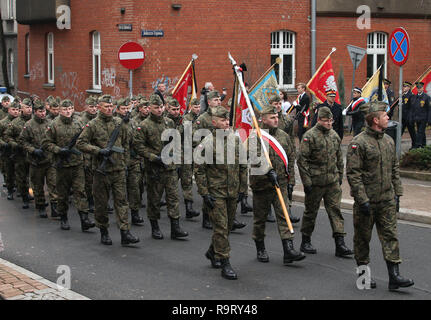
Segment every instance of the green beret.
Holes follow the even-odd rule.
[[[9,108],[16,108],[21,109],[21,105],[19,101],[15,99],[9,106]]]
[[[29,98],[24,98],[22,101],[23,104],[29,106],[33,105],[32,104],[32,100]]]
[[[151,105],[155,105],[159,106],[163,104],[163,103],[160,97],[156,94],[152,94],[149,99],[149,104]]]
[[[40,100],[35,100],[33,103],[33,109],[36,110],[41,109],[45,109],[45,104]]]
[[[73,102],[71,100],[67,99],[66,99],[62,101],[61,100],[60,107],[69,107],[74,106]]]
[[[274,106],[270,105],[265,105],[260,112],[260,115],[269,114],[278,114],[277,110]]]
[[[200,103],[199,99],[195,98],[194,98],[190,101],[190,105],[200,105]]]
[[[111,95],[106,95],[108,94],[104,95],[103,95],[98,98],[98,103],[103,103],[101,102],[111,104],[113,103]]]
[[[179,105],[179,104],[178,100],[174,98],[171,98],[167,100],[167,103],[171,106],[178,107]]]
[[[54,97],[50,95],[50,96],[47,97],[45,101],[45,103],[50,104],[51,101],[56,99]]]
[[[22,100],[19,96],[15,96],[14,99],[14,101],[21,102]]]
[[[380,101],[372,101],[369,105],[369,113],[382,111],[385,112],[386,112],[387,108],[388,105],[384,102]]]
[[[58,103],[56,99],[52,99],[54,100],[50,100],[48,103],[50,107],[55,108],[59,107],[60,103]]]
[[[85,101],[86,105],[91,106],[96,106],[97,104],[97,98],[93,96],[88,97]]]
[[[60,104],[62,100],[58,95],[55,99],[56,102],[60,105]]]
[[[121,98],[117,100],[116,103],[117,106],[127,106],[131,103],[130,102],[129,98]]]
[[[210,92],[207,95],[207,100],[210,100],[216,98],[221,98],[221,97],[218,91],[215,90]]]
[[[137,108],[146,107],[150,106],[149,105],[149,101],[147,100],[142,99],[140,100],[139,101],[137,105]]]
[[[3,102],[10,101],[10,100],[9,96],[5,95],[4,97],[3,95],[1,102]]]
[[[139,99],[139,97],[137,96],[132,96],[130,99],[130,101],[138,101]]]
[[[333,117],[333,115],[331,111],[328,107],[320,107],[318,111],[318,118],[321,119],[325,118],[330,119],[334,118]]]
[[[213,108],[211,112],[213,117],[228,118],[229,118],[229,112],[226,108],[221,106],[216,106],[218,107]]]
[[[269,100],[269,103],[272,104],[272,103],[281,101],[281,99],[279,95],[275,94],[271,96]]]

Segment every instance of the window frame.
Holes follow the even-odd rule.
[[[369,55],[373,57],[373,70],[372,75],[377,71],[378,67],[377,63],[378,59],[377,60],[378,55],[384,55],[384,77],[387,78],[387,56],[388,38],[388,34],[384,32],[379,31],[375,31],[367,34],[367,56]],[[384,41],[379,41],[379,36],[382,36]],[[370,36],[372,36],[372,42],[370,45]],[[368,63],[367,65],[367,72],[368,70]],[[367,77],[369,76],[367,73]]]
[[[101,39],[100,32],[98,31],[94,31],[91,33],[92,45],[92,85],[93,89],[97,90],[101,90],[102,85],[101,84]],[[98,62],[97,67],[97,71],[96,68],[95,62],[96,58]],[[98,40],[98,48],[96,45],[96,40]],[[98,79],[95,79],[97,74]],[[98,84],[97,85],[97,80],[98,80]]]
[[[295,89],[296,71],[295,65],[296,61],[296,56],[295,52],[296,48],[296,36],[295,32],[288,30],[279,30],[271,33],[270,53],[271,57],[273,56],[277,56],[281,58],[281,62],[278,67],[278,78],[279,86],[284,89]],[[284,67],[284,55],[290,55],[292,58],[292,83],[284,83],[283,73]],[[278,38],[275,44],[275,37]]]
[[[54,84],[55,78],[55,73],[54,68],[55,64],[54,55],[54,34],[51,32],[47,34],[47,80],[48,84]],[[49,65],[51,61],[52,65]],[[51,59],[49,58],[52,57]]]

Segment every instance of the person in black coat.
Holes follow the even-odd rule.
[[[391,81],[387,79],[384,79],[384,85],[386,92],[388,98],[389,106],[392,106],[393,103],[395,98],[394,95],[394,93],[389,87],[391,83]]]
[[[308,112],[309,114],[310,102],[310,98],[306,92],[306,85],[303,83],[298,83],[296,86],[297,90],[299,94],[297,98],[293,103],[295,107],[297,115],[299,112],[298,118],[298,130],[297,134],[298,134],[299,141],[302,141],[302,137],[305,132],[309,126],[309,117],[308,115],[306,120],[306,118],[303,114]],[[303,112],[302,114],[301,112],[302,110]]]
[[[402,107],[402,124],[401,135],[403,135],[406,128],[407,128],[411,139],[411,149],[416,148],[416,132],[412,118],[411,99],[413,95],[411,89],[412,83],[405,81],[403,84]],[[392,110],[396,108],[394,107]]]
[[[164,96],[166,89],[166,84],[164,82],[160,82],[159,84],[158,82],[157,88],[154,93],[158,95],[161,99],[164,106],[165,104],[165,100]]]
[[[365,98],[361,97],[362,91],[360,88],[356,87],[353,90],[353,98],[348,107],[343,111],[343,115],[348,115],[352,117],[352,125],[353,131],[355,136],[361,133],[362,129],[364,126],[365,122],[365,118],[363,113],[360,108],[360,106],[366,103]]]
[[[333,115],[333,130],[335,130],[341,139],[343,139],[344,131],[343,117],[342,113],[342,109],[341,105],[335,102],[336,96],[336,91],[331,89],[327,89],[326,94],[327,98],[324,103],[317,105],[315,112],[315,115],[311,124],[311,128],[317,123],[317,116],[319,108],[326,106],[330,109]]]
[[[412,119],[414,122],[414,126],[417,127],[416,142],[416,148],[422,148],[426,146],[426,136],[425,131],[427,123],[431,123],[430,114],[431,102],[431,98],[425,93],[423,88],[424,84],[423,82],[415,82],[418,92],[418,93],[410,98],[412,102],[410,102],[412,113]]]

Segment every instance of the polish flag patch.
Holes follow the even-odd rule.
[[[357,149],[357,145],[352,145],[352,147],[351,145],[352,149],[356,150]]]
[[[307,142],[308,140],[308,138],[305,138],[302,140]]]

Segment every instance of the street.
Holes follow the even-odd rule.
[[[267,223],[266,247],[270,258],[269,264],[257,262],[254,242],[251,238],[253,214],[241,215],[238,208],[237,219],[247,223],[247,227],[230,235],[231,263],[240,278],[233,282],[221,277],[219,269],[212,269],[204,255],[210,243],[211,231],[201,228],[201,215],[193,221],[181,220],[181,225],[190,235],[186,241],[170,240],[170,225],[166,212],[166,207],[162,208],[160,226],[166,239],[157,240],[151,239],[149,223],[144,209],[140,209],[146,220],[143,227],[132,226],[132,232],[142,240],[135,247],[121,247],[120,235],[115,222],[115,215],[110,215],[110,232],[113,242],[112,246],[100,245],[100,235],[97,229],[85,233],[81,233],[78,215],[73,207],[69,211],[71,231],[62,231],[58,220],[39,218],[31,205],[29,210],[21,209],[21,199],[16,197],[14,201],[8,201],[3,189],[0,199],[0,231],[5,248],[0,257],[29,270],[55,283],[60,274],[56,272],[59,265],[69,266],[71,270],[71,289],[91,299],[201,300],[202,299],[217,300],[222,299],[243,300],[338,299],[431,299],[431,288],[429,244],[431,240],[430,226],[399,222],[398,229],[401,255],[403,262],[400,266],[401,275],[413,279],[416,286],[395,292],[389,292],[387,271],[382,256],[380,243],[375,230],[371,244],[371,275],[377,282],[377,290],[360,290],[356,288],[355,260],[334,257],[335,249],[327,216],[324,210],[320,211],[312,241],[318,252],[314,255],[308,255],[303,261],[286,266],[282,264],[283,251],[275,223]],[[353,229],[351,212],[345,212],[346,245],[353,248]],[[301,239],[300,226],[295,226],[295,247],[298,251]],[[293,213],[302,216],[302,204],[294,202]],[[195,208],[201,208],[202,202],[194,188]],[[184,207],[181,200],[180,209],[184,218]]]

